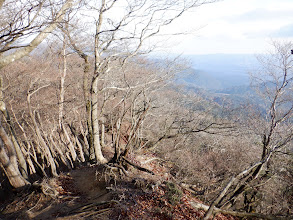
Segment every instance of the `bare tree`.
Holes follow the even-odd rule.
[[[1,50],[0,69],[7,65],[27,55],[31,52],[53,31],[57,26],[58,22],[60,22],[64,16],[65,12],[68,8],[72,7],[73,1],[66,1],[59,10],[59,11],[50,18],[51,22],[46,25],[45,28],[41,28],[44,24],[37,22],[35,22],[39,20],[40,11],[45,8],[46,2],[33,1],[21,2],[19,8],[17,4],[13,4],[9,1],[3,2],[5,3],[1,8],[1,17],[3,16],[5,22],[6,23],[2,24],[3,28],[0,35],[1,41]],[[39,33],[28,44],[22,45],[18,42],[22,42],[24,37],[28,37],[35,33]],[[6,55],[4,53],[11,50],[17,50]],[[10,10],[13,14],[6,13]],[[53,4],[54,7],[54,3],[49,3],[49,5]]]
[[[58,27],[63,31],[63,42],[70,44],[71,49],[77,53],[84,61],[83,91],[85,101],[87,122],[87,132],[83,132],[83,142],[79,138],[73,125],[69,125],[72,135],[62,126],[65,113],[65,95],[64,80],[68,69],[65,48],[63,48],[63,72],[61,79],[58,122],[64,133],[59,140],[52,134],[59,129],[54,128],[50,133],[44,129],[39,106],[33,107],[34,94],[41,92],[52,87],[38,82],[39,76],[29,84],[26,95],[27,101],[28,114],[24,121],[29,119],[28,128],[34,131],[34,141],[26,140],[27,145],[23,151],[27,158],[27,164],[33,162],[46,175],[44,169],[50,167],[52,175],[58,175],[58,162],[59,158],[70,167],[76,161],[85,161],[83,150],[89,142],[90,159],[94,159],[99,163],[107,163],[106,159],[102,152],[102,146],[106,146],[106,126],[111,125],[113,138],[112,145],[117,153],[114,157],[116,161],[125,156],[135,146],[142,146],[143,129],[149,112],[152,108],[151,90],[156,89],[166,79],[161,75],[154,72],[146,77],[144,82],[139,80],[126,79],[130,72],[128,64],[136,62],[135,57],[139,55],[148,53],[154,49],[155,43],[149,43],[161,32],[164,27],[169,25],[176,19],[182,16],[186,11],[217,0],[187,0],[181,1],[165,0],[161,1],[145,0],[118,1],[114,0],[88,1],[36,1],[25,0],[15,4],[8,0],[0,2],[2,18],[0,36],[0,69],[5,70],[10,63],[14,62],[27,55],[43,42],[46,37]],[[9,150],[9,143],[2,141],[6,144],[2,152],[18,152],[17,147]],[[26,130],[21,123],[17,123],[25,139],[29,139]],[[91,43],[86,45],[78,40],[81,35],[89,39]],[[27,170],[24,162],[18,165],[16,160],[15,167],[20,166],[22,170]],[[37,156],[36,151],[41,154],[41,159]],[[18,159],[21,163],[21,153]],[[79,20],[84,23],[75,23]],[[61,34],[56,32],[56,37]],[[59,142],[61,147],[56,147]],[[17,122],[17,114],[14,115]],[[34,170],[31,164],[30,169]],[[92,69],[90,65],[92,60]]]
[[[48,9],[55,6],[52,2],[40,1],[19,1],[16,5],[14,1],[0,1],[1,26],[0,37],[0,69],[17,60],[27,55],[35,49],[57,26],[57,23],[61,21],[64,15],[66,10],[72,7],[73,1],[67,1],[54,13],[47,18],[43,17]],[[29,183],[22,180],[22,176],[15,173],[19,172],[18,169],[17,161],[13,159],[15,155],[14,153],[10,153],[7,158],[5,155],[5,150],[3,144],[4,143],[8,152],[15,152],[14,146],[16,147],[16,151],[21,163],[22,171],[27,172],[25,164],[21,158],[23,158],[22,154],[17,144],[11,145],[9,141],[3,141],[9,138],[5,132],[2,132],[1,152],[2,152],[1,162],[12,186],[16,188],[24,186]],[[14,170],[7,167],[10,163],[9,158],[14,162]],[[34,36],[32,40],[28,43],[23,43],[29,36]],[[5,103],[3,101],[3,97],[1,97],[2,102],[3,112],[6,113]],[[47,24],[46,18],[50,21]],[[0,128],[4,131],[3,127]],[[38,34],[35,37],[34,34]],[[14,143],[16,143],[15,139]]]
[[[100,163],[106,162],[101,150],[100,136],[99,107],[98,107],[101,84],[100,78],[109,72],[115,65],[123,66],[126,61],[139,54],[147,53],[153,50],[154,44],[150,47],[146,46],[151,39],[159,34],[164,27],[170,24],[176,19],[183,15],[186,11],[204,4],[214,2],[213,0],[196,0],[174,1],[170,0],[158,1],[147,0],[137,1],[123,1],[119,2],[114,0],[102,0],[97,4],[91,1],[85,2],[84,7],[90,14],[86,19],[88,28],[94,36],[93,40],[94,44],[93,48],[94,60],[94,71],[91,79],[89,80],[90,86],[84,86],[85,92],[88,96],[89,101],[88,112],[91,112],[89,122],[90,146],[91,151],[95,153],[96,160]],[[74,48],[81,55],[85,54],[75,42]]]
[[[231,207],[239,196],[256,185],[261,185],[261,183],[266,183],[272,174],[271,161],[279,154],[286,154],[292,146],[293,134],[292,115],[293,117],[293,95],[292,91],[293,81],[293,58],[290,52],[293,45],[291,42],[273,42],[274,50],[271,54],[259,57],[261,67],[258,72],[252,73],[252,79],[253,85],[257,90],[263,99],[262,106],[264,110],[258,114],[250,114],[250,116],[258,116],[258,118],[251,118],[251,127],[256,129],[254,132],[258,135],[261,142],[262,153],[258,161],[251,166],[232,178],[218,198],[215,199],[205,217],[206,220],[213,212],[214,207],[227,208]],[[258,125],[253,124],[256,120]]]

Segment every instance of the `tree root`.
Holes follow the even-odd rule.
[[[103,164],[106,169],[104,172],[105,181],[108,181],[112,179],[116,182],[117,178],[118,180],[119,174],[121,176],[126,175],[124,176],[129,176],[129,174],[125,167],[125,163],[141,171],[149,173],[153,175],[155,175],[156,174],[152,171],[135,164],[127,159],[123,156],[120,156],[118,159],[114,160],[113,159],[111,160],[107,164]]]
[[[82,216],[83,218],[88,217],[95,215],[102,214],[112,209],[111,204],[115,203],[119,203],[117,201],[113,200],[109,201],[93,202],[76,207],[75,208],[70,210],[65,216],[67,216],[70,212],[70,216]],[[99,206],[107,206],[109,207],[100,208],[99,210]]]
[[[90,211],[88,214],[84,213],[83,213],[78,214],[84,218],[88,218],[92,216],[98,217],[100,215],[105,214],[105,213],[110,211],[112,208],[108,208],[104,209],[96,211]]]

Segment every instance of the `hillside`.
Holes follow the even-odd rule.
[[[75,219],[144,220],[155,219],[222,220],[255,219],[284,220],[293,219],[293,160],[292,156],[293,142],[293,41],[272,41],[273,51],[257,61],[250,55],[233,54],[193,55],[181,58],[166,53],[160,60],[151,55],[169,46],[165,39],[174,37],[191,48],[196,45],[179,38],[187,36],[181,27],[186,26],[191,32],[195,22],[202,19],[190,19],[198,7],[211,3],[221,3],[216,0],[159,0],[124,0],[81,1],[77,0],[34,0],[26,1],[0,0],[0,219],[57,219],[64,220]],[[208,44],[205,51],[213,51],[213,43],[222,48],[221,35],[218,31],[216,40]],[[251,70],[251,87],[247,73]],[[212,17],[212,11],[204,16]],[[233,36],[247,36],[243,33]],[[223,12],[219,6],[216,11]],[[217,31],[223,30],[217,25]],[[186,59],[191,61],[189,67]]]
[[[159,162],[160,160],[157,156],[149,154],[143,154],[136,163],[154,172],[154,175],[149,174],[133,170],[128,170],[128,175],[122,178],[113,170],[104,171],[105,167],[101,166],[83,167],[71,171],[67,173],[63,173],[57,178],[44,179],[40,184],[43,193],[30,191],[17,195],[10,195],[10,198],[0,203],[0,218],[3,219],[53,219],[63,220],[70,219],[146,219],[164,219],[168,220],[175,219],[200,219],[204,214],[205,205],[200,200],[195,197],[197,189],[175,183],[176,181],[167,168],[167,164]],[[238,219],[229,215],[219,214],[213,219],[220,220],[235,220]],[[104,176],[98,176],[98,173],[104,173]],[[113,175],[118,175],[113,179]]]

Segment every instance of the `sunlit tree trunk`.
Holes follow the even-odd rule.
[[[63,40],[62,57],[63,63],[62,67],[63,67],[61,72],[60,75],[60,88],[59,111],[59,125],[61,131],[62,129],[63,120],[64,102],[65,92],[64,88],[65,80],[67,73],[67,61],[66,48],[65,35]]]
[[[95,45],[95,63],[94,76],[92,80],[91,93],[91,115],[93,146],[96,158],[97,162],[102,164],[107,162],[102,153],[100,139],[99,119],[98,106],[98,87],[100,72],[100,55],[99,51],[100,43],[100,35],[99,33],[101,29],[103,21],[103,15],[105,4],[105,0],[102,0],[98,19],[96,23]]]
[[[0,77],[0,110],[3,114],[8,125],[10,132],[11,136],[11,140],[13,144],[19,163],[20,170],[22,174],[22,176],[26,179],[28,179],[28,173],[26,161],[23,154],[20,146],[16,138],[16,135],[12,126],[12,125],[9,114],[4,101],[3,92],[3,79],[4,78]]]
[[[0,163],[11,185],[15,188],[20,188],[30,184],[30,183],[23,178],[20,172],[18,167],[17,158],[14,147],[9,137],[2,126],[0,126]],[[7,150],[7,154],[4,147],[4,143],[5,145]]]
[[[91,112],[92,112],[91,118],[92,122],[93,140],[93,145],[96,158],[98,163],[102,163],[102,164],[107,162],[102,153],[100,139],[99,119],[98,106],[98,78],[94,79],[92,87],[92,108]]]

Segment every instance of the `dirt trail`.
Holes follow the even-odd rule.
[[[155,160],[152,160],[142,165],[146,168],[153,171],[155,175],[135,169],[128,169],[129,176],[125,176],[117,180],[118,173],[114,173],[114,170],[105,172],[105,166],[82,167],[71,171],[65,174],[60,174],[58,178],[44,179],[42,183],[42,191],[31,191],[12,198],[4,204],[0,204],[0,219],[13,219],[29,220],[33,219],[48,220],[54,219],[59,220],[80,220],[85,219],[89,220],[94,219],[102,220],[115,219],[132,219],[139,220],[144,219],[165,220],[182,219],[191,220],[203,218],[204,211],[193,207],[191,202],[202,203],[191,194],[192,193],[171,181],[173,179],[165,166]],[[218,214],[215,220],[235,220],[235,218]],[[114,179],[114,185],[105,182],[105,175],[110,175],[106,179]],[[150,159],[142,157],[141,161],[146,161]]]
[[[11,201],[7,201],[8,204],[1,205],[5,207],[0,213],[0,219],[40,219],[44,220],[49,219],[56,219],[60,220],[73,219],[91,219],[91,213],[97,215],[99,210],[104,210],[112,204],[109,203],[113,197],[107,190],[105,181],[101,178],[97,178],[96,173],[98,169],[97,167],[84,167],[79,169],[73,170],[66,174],[62,174],[57,178],[51,179],[42,183],[44,191],[48,193],[47,197],[41,193],[34,192],[18,198],[18,196]],[[50,198],[53,194],[58,194],[58,198]],[[31,204],[27,204],[29,200]],[[102,215],[100,219],[104,219]]]
[[[92,167],[94,168],[80,168],[82,169],[72,171],[70,175],[73,179],[76,189],[80,192],[82,196],[90,202],[91,201],[99,202],[110,200],[108,192],[107,194],[106,184],[104,180],[96,174],[96,168]]]
[[[106,188],[106,184],[103,178],[99,178],[99,175],[97,175],[97,167],[88,167],[75,170],[71,171],[70,176],[72,179],[72,184],[74,188],[74,193],[78,195],[76,201],[71,201],[75,204],[67,210],[67,212],[60,214],[56,219],[60,220],[79,219],[91,219],[90,217],[93,215],[97,216],[99,213],[103,214],[102,210],[106,210],[106,207],[109,206],[112,196]],[[103,218],[102,214],[99,219],[109,219],[106,214]]]

